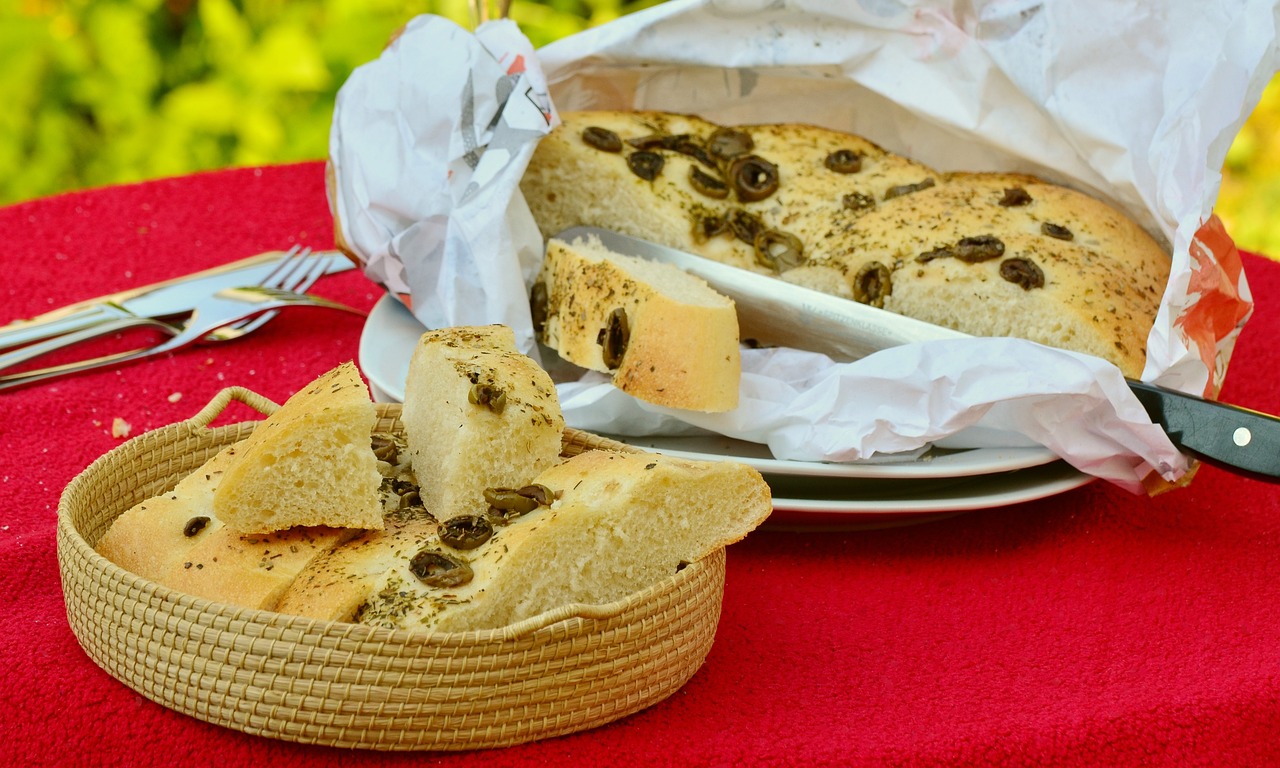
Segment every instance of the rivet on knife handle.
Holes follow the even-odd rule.
[[[1271,482],[1280,481],[1280,418],[1237,406],[1217,402],[1131,380],[1129,385],[1154,422],[1163,428],[1178,448],[1208,463],[1218,465],[1228,470]]]

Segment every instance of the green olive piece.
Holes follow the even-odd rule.
[[[471,568],[466,562],[436,550],[424,549],[413,556],[409,565],[410,572],[426,585],[443,588],[462,586],[472,581],[474,574]]]
[[[614,132],[608,129],[596,126],[590,126],[583,130],[582,135],[584,143],[598,150],[613,153],[621,152],[622,142],[619,136]]]
[[[483,383],[475,383],[470,388],[468,395],[468,401],[472,404],[488,408],[493,413],[500,414],[504,411],[507,397],[505,391],[491,384]]]
[[[799,238],[791,233],[774,229],[768,229],[757,234],[753,244],[757,263],[780,272],[800,266],[803,260],[803,245]]]
[[[1026,290],[1030,290],[1043,287],[1045,282],[1043,271],[1034,262],[1022,257],[1014,257],[1003,261],[1000,266],[1000,274],[1002,278]]]
[[[504,512],[513,512],[518,514],[526,514],[536,509],[539,505],[537,500],[528,496],[521,494],[518,489],[508,488],[486,488],[483,492],[484,499],[493,507]]]
[[[536,501],[539,506],[550,506],[554,501],[557,495],[548,487],[541,484],[531,484],[522,487],[516,491],[522,496]]]
[[[765,199],[774,193],[779,187],[779,171],[776,165],[754,154],[735,157],[729,167],[728,176],[741,202],[754,202]]]
[[[852,288],[855,300],[861,303],[883,308],[885,297],[891,294],[891,272],[885,265],[877,261],[872,261],[863,266],[856,275],[853,281]]]
[[[396,442],[392,436],[384,433],[373,433],[371,436],[371,447],[374,454],[379,460],[392,464],[396,464],[398,460],[398,450]]]
[[[441,542],[457,550],[472,550],[486,543],[493,536],[493,527],[487,518],[476,515],[462,515],[451,518],[440,525],[439,535]]]

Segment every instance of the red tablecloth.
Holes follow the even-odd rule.
[[[1010,764],[1265,765],[1280,756],[1280,488],[1204,467],[1190,488],[1149,500],[1097,483],[1053,498],[901,528],[839,532],[758,531],[729,550],[726,596],[717,639],[705,665],[680,692],[652,708],[598,730],[478,755],[354,753],[252,737],[164,709],[111,678],[84,655],[67,625],[55,555],[55,513],[61,488],[94,459],[120,442],[109,434],[114,417],[130,422],[134,434],[187,418],[223,387],[238,383],[278,401],[338,362],[356,357],[360,317],[296,309],[240,342],[192,349],[150,362],[0,395],[0,576],[6,621],[0,624],[0,749],[21,763],[299,766],[417,764],[818,765],[823,764],[946,765],[975,762]],[[115,289],[148,283],[294,243],[327,248],[332,240],[320,163],[215,173],[68,195],[0,209],[4,246],[0,324]],[[1238,347],[1224,399],[1260,410],[1280,412],[1274,369],[1280,362],[1280,264],[1245,256],[1258,308]],[[364,308],[370,308],[382,292],[354,272],[322,280],[315,292]]]

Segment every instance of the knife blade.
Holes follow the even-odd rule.
[[[0,328],[0,350],[18,347],[65,334],[83,330],[111,320],[129,316],[160,318],[191,312],[197,298],[225,289],[256,284],[270,274],[285,253],[281,251],[271,251],[192,274],[71,304],[33,318],[15,321]],[[355,264],[346,258],[334,258],[336,251],[319,251],[302,258],[307,260],[330,259],[330,266],[325,270],[326,275],[338,274],[354,268]]]
[[[741,337],[770,345],[785,346],[824,353],[838,361],[852,361],[889,347],[923,341],[968,338],[967,334],[824,293],[651,242],[596,227],[574,227],[555,236],[566,241],[593,236],[614,252],[671,264],[703,279],[714,289],[736,301]],[[1280,482],[1280,419],[1275,416],[1127,378],[1129,387],[1150,417],[1180,450],[1226,470],[1270,482]]]

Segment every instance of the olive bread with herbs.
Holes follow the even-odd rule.
[[[725,545],[741,539],[771,512],[770,491],[758,471],[739,463],[688,461],[652,455],[591,451],[563,461],[558,456],[562,438],[555,391],[537,378],[541,371],[511,357],[515,339],[508,328],[493,326],[427,332],[412,370],[419,380],[406,387],[405,435],[366,433],[346,448],[308,455],[310,487],[299,493],[347,499],[350,491],[326,464],[349,461],[355,453],[377,469],[379,525],[361,528],[296,525],[276,532],[245,534],[227,524],[213,500],[245,463],[292,445],[289,430],[259,425],[252,438],[227,447],[165,494],[143,501],[117,518],[95,546],[98,552],[124,568],[167,587],[217,601],[303,616],[395,628],[449,630],[496,628],[568,603],[606,603],[640,590]],[[412,452],[458,430],[469,432],[467,446],[488,440],[506,445],[484,455],[513,466],[471,477],[457,474],[465,464],[442,464],[434,450]],[[309,428],[320,429],[326,419],[343,420],[350,411],[331,408],[335,380],[350,373],[340,368],[313,383],[281,407],[286,422],[305,412],[315,417]],[[555,455],[548,463],[541,441],[549,433],[556,441]],[[437,495],[442,482],[454,486],[452,495]],[[275,515],[278,525],[291,525],[290,519]],[[524,415],[508,423],[502,414]]]
[[[562,124],[540,142],[520,185],[525,198],[546,238],[578,224],[604,227],[975,335],[1010,335],[1103,357],[1131,376],[1139,375],[1145,363],[1145,340],[1155,316],[1169,271],[1169,255],[1144,230],[1116,210],[1083,194],[1029,176],[939,172],[848,133],[797,124],[726,127],[695,117],[664,112],[598,112],[562,113]]]

